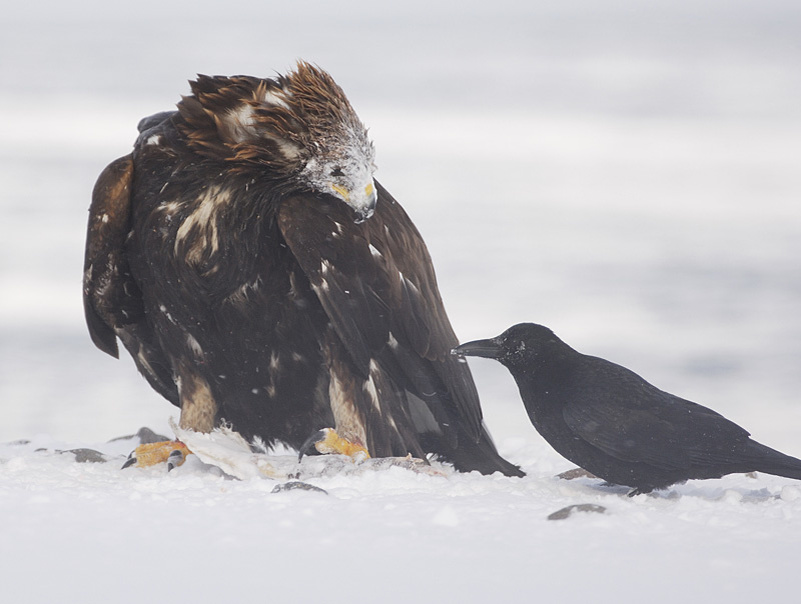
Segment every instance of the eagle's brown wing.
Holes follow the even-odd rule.
[[[125,281],[131,277],[124,269],[124,240],[129,229],[130,215],[130,199],[133,170],[133,158],[129,155],[113,162],[100,174],[93,191],[86,241],[83,286],[83,296],[85,316],[92,340],[98,348],[114,357],[119,358],[118,349],[114,327],[123,324],[125,318],[122,313],[125,296]]]
[[[398,384],[427,403],[435,417],[452,417],[477,441],[481,432],[481,412],[477,393],[467,366],[448,353],[458,343],[441,301],[431,260],[421,236],[405,212],[386,190],[377,183],[378,201],[375,215],[361,224],[354,223],[354,215],[346,206],[310,195],[292,197],[283,202],[278,214],[279,225],[286,242],[304,271],[362,378],[368,378],[371,360],[382,363]]]
[[[119,359],[117,340],[118,336],[132,356],[140,371],[157,391],[173,403],[177,405],[177,390],[173,382],[171,367],[145,317],[141,292],[131,274],[125,250],[125,243],[130,230],[133,170],[133,157],[128,155],[112,162],[100,175],[93,190],[86,241],[83,283],[83,295],[85,318],[92,340],[99,349]]]

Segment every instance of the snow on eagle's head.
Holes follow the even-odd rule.
[[[325,71],[301,61],[294,72],[268,79],[240,76],[229,77],[200,75],[190,83],[193,95],[183,98],[177,107],[184,120],[180,127],[190,146],[201,155],[229,161],[232,169],[246,170],[256,168],[267,169],[280,178],[291,180],[301,187],[340,198],[356,211],[358,223],[372,216],[377,196],[373,179],[375,151],[366,130],[341,89]]]

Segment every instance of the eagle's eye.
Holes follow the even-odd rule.
[[[330,176],[335,178],[340,177],[342,177],[344,174],[341,167],[336,167],[331,171]]]

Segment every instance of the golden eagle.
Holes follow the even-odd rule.
[[[273,78],[198,76],[176,110],[142,119],[133,152],[111,163],[101,174],[94,189],[88,226],[83,287],[86,322],[94,344],[116,358],[118,337],[153,388],[180,409],[180,427],[207,432],[225,421],[249,440],[259,438],[267,447],[279,442],[298,449],[314,433],[328,426],[375,457],[436,454],[461,470],[523,475],[518,468],[500,457],[483,425],[478,396],[466,363],[448,353],[458,343],[444,309],[427,249],[420,235],[399,203],[374,178],[374,149],[366,131],[340,87],[323,70],[301,61],[293,72]]]

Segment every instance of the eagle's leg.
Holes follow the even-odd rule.
[[[360,461],[370,458],[368,450],[358,442],[354,442],[342,437],[333,428],[325,428],[313,434],[306,440],[299,450],[298,461],[314,446],[317,451],[323,454],[339,454],[346,455],[352,458],[356,461]]]
[[[184,365],[179,368],[180,384],[179,393],[181,405],[180,427],[198,432],[207,433],[213,429],[217,409],[217,405],[207,381]],[[123,468],[132,466],[141,467],[147,467],[166,462],[168,471],[183,464],[187,455],[192,452],[182,442],[175,440],[143,444],[137,447],[130,455]]]
[[[366,384],[364,379],[355,375],[352,369],[349,355],[342,345],[336,334],[331,327],[326,335],[326,343],[324,347],[329,376],[328,396],[336,428],[325,428],[311,435],[300,448],[298,460],[314,446],[317,451],[323,454],[344,454],[359,462],[370,457],[366,444],[367,440],[365,423],[360,409],[365,408]]]

